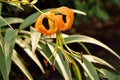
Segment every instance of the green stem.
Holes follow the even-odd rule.
[[[67,45],[64,39],[60,33],[60,37],[62,42],[70,53],[73,54],[72,51]]]
[[[43,12],[33,4],[31,4],[32,7],[36,9],[36,10],[42,14],[45,12]]]
[[[88,49],[83,43],[79,43],[88,54],[91,55],[90,51]]]
[[[55,48],[52,54],[49,58],[49,60],[54,56],[58,48],[59,44],[59,37],[60,36],[56,35],[56,43]]]
[[[68,62],[72,62],[71,61],[69,57],[65,51],[63,47],[63,43],[61,35],[61,31],[58,31],[57,34],[59,37],[58,36],[59,40],[59,45],[62,53]]]

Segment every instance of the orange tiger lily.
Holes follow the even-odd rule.
[[[57,32],[58,31],[64,31],[70,29],[73,23],[74,19],[74,15],[72,11],[73,10],[68,9],[70,8],[64,7],[59,7],[61,8],[57,8],[53,10],[51,10],[49,11],[40,15],[37,20],[35,25],[35,29],[39,31],[41,33],[45,35],[51,35]]]

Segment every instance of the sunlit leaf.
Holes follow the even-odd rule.
[[[32,76],[31,75],[25,66],[22,61],[22,57],[21,59],[20,55],[18,55],[18,54],[14,49],[13,53],[12,60],[21,70],[26,76],[29,80],[33,80]]]
[[[54,56],[57,64],[58,64],[59,67],[65,80],[72,80],[72,78],[70,70],[68,66],[68,64],[63,58],[63,56],[60,50],[58,48],[58,50]],[[53,51],[54,53],[54,45],[48,44],[48,46],[52,53]]]
[[[85,58],[84,57],[84,62],[82,63],[80,59],[81,58],[74,57],[76,61],[78,61],[80,63],[84,70],[87,74],[91,80],[99,80],[99,78],[94,66],[91,64],[93,63],[91,63]]]
[[[68,37],[65,37],[65,39],[66,43],[70,43],[81,42],[94,44],[102,47],[109,51],[114,55],[120,59],[120,56],[110,48],[106,45],[99,41],[94,38],[83,35],[72,35]]]
[[[85,12],[75,9],[72,9],[73,12],[78,14],[87,15]]]
[[[32,49],[33,54],[34,53],[38,44],[38,40],[39,42],[40,36],[41,34],[35,30],[35,29],[31,27],[30,29],[31,31],[31,37]]]
[[[5,2],[10,5],[17,7],[23,10],[23,8],[22,8],[20,3],[16,2],[4,1]]]
[[[38,47],[41,54],[42,52],[42,54],[46,59],[47,61],[48,59],[48,63],[49,61],[51,65],[54,64],[57,69],[63,76],[65,80],[72,80],[72,78],[70,70],[68,64],[63,58],[63,56],[60,50],[58,48],[58,52],[57,50],[56,54],[53,55],[53,57],[50,61],[49,59],[52,54],[52,53],[54,50],[54,45],[52,44],[46,43],[48,44],[43,43],[39,43],[39,46],[41,47]],[[55,65],[54,63],[54,59],[53,58],[55,58]]]
[[[7,26],[5,25],[12,24],[21,23],[25,20],[21,18],[10,17],[6,17],[8,18],[4,18],[4,20],[2,19],[0,19],[0,27]]]
[[[31,4],[35,4],[38,0],[32,0]]]
[[[24,40],[23,42],[23,40],[19,38],[19,39],[16,40],[16,42],[19,46],[23,48],[23,49],[32,60],[36,63],[43,73],[45,73],[45,72],[42,65],[39,60],[36,54],[35,53],[31,53],[33,52],[31,51],[28,44],[27,43],[26,44]]]
[[[97,63],[108,66],[109,68],[110,66],[110,68],[115,70],[115,68],[107,62],[104,60],[98,57],[90,55],[84,55],[84,56],[88,61],[92,62]]]

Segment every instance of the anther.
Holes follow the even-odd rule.
[[[70,62],[68,63],[70,70],[72,67],[72,63]]]
[[[80,55],[82,64],[84,61],[83,52],[81,50]]]
[[[46,60],[45,59],[43,60],[46,67],[48,67],[48,64]]]
[[[53,63],[51,66],[52,66],[52,70],[55,71],[55,67]]]

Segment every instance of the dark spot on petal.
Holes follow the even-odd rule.
[[[62,17],[65,24],[66,22],[66,15],[62,15]]]
[[[49,28],[48,19],[46,18],[44,18],[42,22],[43,25],[48,31],[50,27]]]

